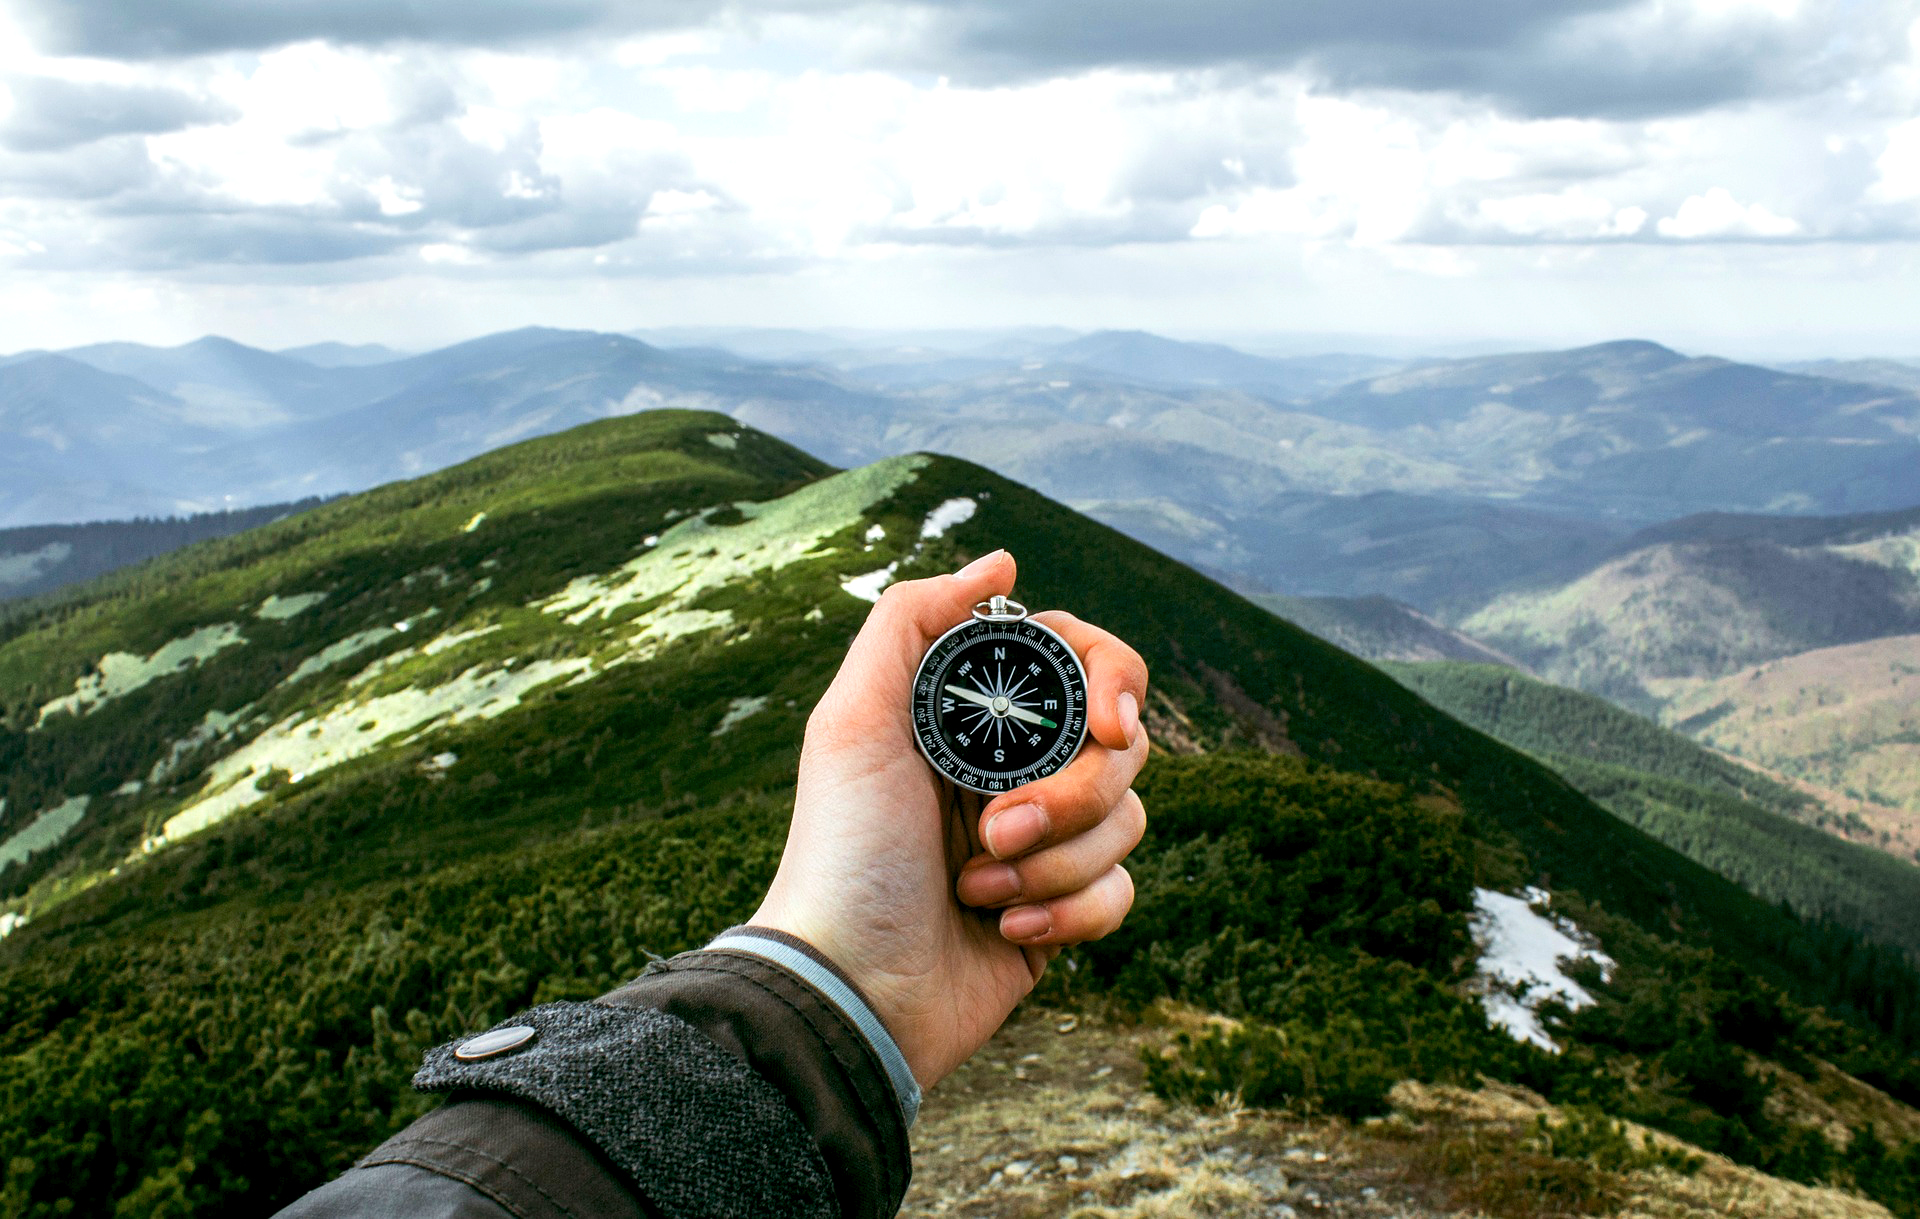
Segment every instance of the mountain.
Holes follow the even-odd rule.
[[[1911,393],[1920,391],[1920,362],[1889,359],[1861,359],[1841,360],[1830,359],[1800,362],[1781,366],[1782,371],[1891,388]]]
[[[1811,920],[1830,919],[1920,957],[1920,853],[1900,859],[1829,833],[1829,817],[1818,801],[1595,696],[1542,683],[1506,668],[1445,662],[1389,665],[1387,671],[1445,711],[1496,738],[1540,758],[1586,795],[1679,852]]]
[[[96,519],[117,515],[171,515],[198,502],[191,480],[183,480],[170,492],[156,485],[156,467],[165,467],[174,454],[188,459],[215,443],[219,435],[195,421],[191,407],[138,380],[101,371],[63,356],[35,354],[0,365],[0,522],[28,522],[70,515]]]
[[[990,331],[917,333],[672,330],[658,347],[628,336],[528,328],[406,358],[295,358],[212,338],[170,349],[104,343],[63,357],[134,380],[61,389],[58,409],[74,418],[111,410],[113,395],[144,394],[167,421],[111,478],[28,465],[17,470],[0,525],[203,510],[350,491],[443,467],[503,443],[611,416],[664,406],[720,410],[836,464],[858,464],[910,451],[940,452],[984,463],[1245,587],[1295,595],[1386,595],[1449,618],[1471,612],[1499,592],[1568,579],[1636,529],[1692,512],[1891,510],[1920,502],[1920,397],[1890,389],[1683,355],[1649,343],[1396,364],[1362,356],[1271,357],[1135,332]],[[0,374],[23,375],[32,354],[0,363]]]
[[[266,352],[215,335],[180,346],[162,349],[133,343],[107,343],[67,350],[61,355],[106,372],[140,381],[184,403],[190,410],[192,420],[203,426],[247,433],[328,413],[352,402],[351,392],[343,393],[344,379],[303,359]]]
[[[1233,1016],[1157,1049],[1144,1083],[1172,1102],[1225,1093],[1359,1119],[1386,1111],[1397,1080],[1474,1089],[1484,1077],[1639,1122],[1767,1171],[1896,1195],[1914,1155],[1857,1133],[1920,1099],[1920,979],[1900,954],[1837,925],[1798,920],[1609,814],[1538,762],[1457,722],[1381,672],[1140,545],[984,468],[951,458],[907,454],[843,472],[719,413],[649,410],[534,439],[113,574],[0,633],[0,1189],[28,1213],[269,1212],[422,1110],[404,1083],[422,1048],[533,1002],[589,996],[750,912],[779,855],[800,733],[881,581],[941,572],[1000,545],[1022,557],[1022,599],[1070,609],[1135,641],[1155,675],[1144,715],[1160,751],[1139,782],[1154,819],[1132,866],[1142,896],[1126,929],[1051,969],[1038,1002],[1110,1004],[1137,1015],[1166,1000]],[[1546,963],[1559,1004],[1527,991],[1492,943],[1495,928],[1567,942],[1586,965]],[[1820,1080],[1820,1117],[1787,1103]],[[607,360],[652,358],[609,343]],[[974,514],[942,530],[960,498]]]
[[[1516,661],[1403,604],[1386,597],[1300,597],[1253,593],[1248,599],[1341,649],[1372,661],[1423,661],[1450,660],[1518,668]]]
[[[1750,666],[1815,649],[1920,631],[1920,512],[1823,519],[1705,516],[1656,528],[1629,540],[1627,551],[1560,585],[1502,595],[1460,622],[1461,630],[1520,659],[1550,680],[1601,693],[1636,709],[1655,710],[1688,682],[1726,677]]]
[[[1397,361],[1368,356],[1337,354],[1272,359],[1247,354],[1226,345],[1175,340],[1140,331],[1101,331],[1034,352],[1027,358],[1053,364],[1078,365],[1134,380],[1178,385],[1238,387],[1289,397],[1325,390],[1397,367]]]
[[[1763,662],[1712,680],[1672,684],[1662,713],[1662,719],[1712,747],[1860,799],[1909,811],[1907,839],[1920,829],[1920,632],[1818,649]]]
[[[406,357],[406,353],[374,343],[352,344],[329,341],[281,350],[278,354],[324,368],[355,367],[386,363]]]
[[[1645,519],[1712,510],[1835,512],[1903,508],[1918,499],[1914,440],[1920,433],[1920,400],[1911,393],[1771,370],[1714,358],[1688,358],[1651,342],[1623,340],[1574,350],[1423,363],[1343,387],[1306,404],[1310,411],[1404,440],[1404,444],[1487,473],[1507,471],[1514,489],[1533,498]]]
[[[319,499],[186,517],[0,529],[0,600],[38,596],[171,551],[199,541],[231,535],[318,506]]]

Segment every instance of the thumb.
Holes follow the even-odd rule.
[[[994,596],[1011,593],[1018,569],[1012,556],[1003,549],[978,558],[957,573],[895,584],[885,591],[853,643],[841,672],[842,677],[856,673],[884,680],[897,677],[903,665],[908,684],[926,649],[943,634],[968,618],[973,606]]]

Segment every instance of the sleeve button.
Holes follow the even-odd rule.
[[[459,1045],[454,1052],[456,1059],[464,1061],[474,1061],[495,1057],[518,1049],[532,1042],[537,1037],[537,1030],[531,1026],[516,1025],[496,1029],[473,1038]]]

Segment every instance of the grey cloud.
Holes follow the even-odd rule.
[[[26,75],[9,77],[5,83],[13,101],[13,111],[0,126],[0,145],[12,150],[38,152],[66,149],[116,135],[163,133],[202,123],[226,121],[235,116],[231,107],[217,101],[163,86],[96,83]]]
[[[1724,22],[1708,33],[1669,13],[1663,23],[1637,0],[1268,0],[1215,0],[1205,5],[1157,0],[934,0],[944,15],[937,44],[902,53],[930,69],[989,77],[1017,78],[1117,65],[1170,70],[1235,66],[1258,70],[1305,68],[1335,90],[1373,88],[1451,92],[1489,99],[1506,109],[1532,116],[1638,117],[1692,112],[1723,103],[1835,85],[1902,52],[1905,4],[1836,6],[1785,24],[1763,16]]]
[[[470,0],[454,3],[403,3],[381,0],[18,0],[19,18],[46,50],[127,58],[162,57],[271,46],[309,38],[356,46],[410,41],[464,46],[553,42],[755,19],[776,13],[807,13],[834,20],[884,22],[896,35],[861,42],[874,66],[935,72],[973,82],[1025,79],[1100,68],[1310,70],[1334,89],[1379,88],[1462,93],[1529,115],[1642,116],[1691,112],[1723,103],[1825,87],[1903,52],[1908,0],[1808,7],[1786,24],[1764,16],[1723,21],[1710,34],[1683,29],[1684,17],[1631,0],[924,0],[881,7],[866,0]],[[1637,11],[1668,19],[1619,22]]]
[[[18,199],[47,199],[78,203],[103,201],[146,186],[154,181],[157,172],[142,140],[135,135],[105,139],[59,153],[0,153],[0,192]]]
[[[16,16],[43,49],[60,53],[125,58],[171,57],[232,50],[260,49],[314,38],[358,46],[412,41],[468,45],[502,45],[615,29],[681,28],[702,22],[722,7],[714,0],[460,0],[454,3],[419,3],[400,0],[98,0],[20,0]]]

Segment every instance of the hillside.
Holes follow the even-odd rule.
[[[1920,867],[1823,832],[1828,812],[1811,798],[1594,696],[1550,685],[1506,669],[1481,664],[1389,664],[1388,671],[1449,714],[1546,762],[1586,795],[1657,839],[1768,900],[1784,903],[1808,920],[1832,920],[1920,959]]]
[[[1907,512],[1880,517],[1827,520],[1700,518],[1654,531],[1651,538],[1566,583],[1501,596],[1459,622],[1465,632],[1520,659],[1552,681],[1601,693],[1635,709],[1654,710],[1677,680],[1722,678],[1750,666],[1812,649],[1920,632],[1920,515]]]
[[[1408,606],[1385,597],[1292,597],[1276,594],[1251,594],[1248,599],[1347,652],[1372,661],[1420,661],[1449,660],[1516,667],[1514,660]]]
[[[1654,688],[1665,698],[1664,719],[1715,748],[1865,800],[1908,810],[1920,821],[1920,634],[1908,634],[1837,647],[1821,648],[1759,664],[1714,680],[1660,683]]]
[[[654,411],[579,427],[163,557],[0,627],[0,1173],[0,1192],[25,1213],[258,1213],[285,1200],[421,1109],[403,1083],[421,1047],[536,1000],[591,995],[750,911],[777,857],[799,733],[879,582],[943,570],[1002,544],[1022,559],[1022,599],[1071,609],[1136,641],[1155,674],[1146,719],[1162,749],[1139,786],[1155,816],[1133,865],[1143,898],[1125,930],[1050,973],[1042,1002],[1193,1003],[1241,1022],[1167,1047],[1146,1086],[1175,1102],[1234,1092],[1251,1105],[1296,1105],[1354,1119],[1382,1112],[1394,1083],[1510,1080],[1561,1104],[1599,1106],[1778,1175],[1855,1187],[1895,1201],[1920,1156],[1866,1137],[1865,1083],[1919,1101],[1920,981],[1899,959],[1834,926],[1807,926],[1625,824],[1534,761],[1454,721],[1379,671],[1059,504],[965,461],[908,455],[843,473],[721,414]],[[1529,997],[1490,946],[1502,927],[1575,928],[1606,953]],[[1788,1079],[1848,1073],[1837,1118],[1808,1119]],[[975,510],[957,526],[936,510],[961,498]]]
[[[77,525],[55,525],[0,529],[0,600],[38,596],[160,555],[193,543],[240,532],[316,506],[319,499],[289,504],[279,504],[178,518],[93,522]]]

